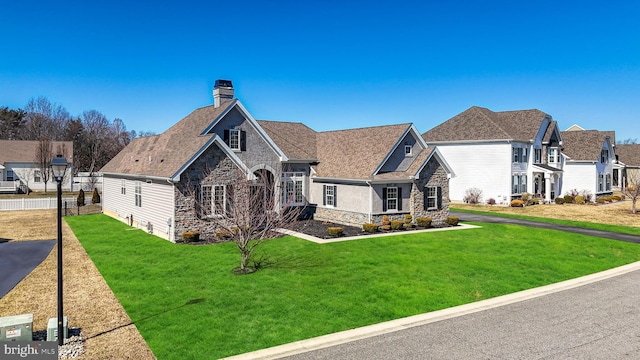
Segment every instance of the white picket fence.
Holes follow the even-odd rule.
[[[56,196],[51,198],[30,198],[8,199],[0,199],[0,211],[17,210],[57,209],[57,200]],[[63,209],[65,206],[65,202],[67,208],[75,208],[77,205],[77,197],[62,197],[63,205]],[[85,205],[91,204],[91,196],[85,198]]]

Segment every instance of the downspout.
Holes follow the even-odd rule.
[[[372,184],[370,180],[366,180],[366,182],[369,186],[370,191],[369,202],[368,221],[370,223],[372,222],[372,218],[373,202],[373,191]]]
[[[169,241],[175,243],[175,236],[174,231],[172,231],[175,225],[175,183],[177,183],[170,178],[167,178],[166,181],[171,185],[172,185],[174,193],[173,196],[173,202],[174,202],[173,206],[174,210],[173,211],[174,213],[172,217],[167,220],[167,233],[169,236]]]

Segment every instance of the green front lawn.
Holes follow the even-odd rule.
[[[65,218],[68,223],[155,354],[160,359],[194,359],[223,357],[476,301],[573,278],[640,260],[640,245],[548,230],[496,224],[481,224],[484,228],[477,229],[402,235],[319,245],[292,237],[285,237],[265,243],[258,251],[266,259],[264,268],[251,275],[233,275],[231,270],[239,264],[240,255],[233,244],[200,246],[176,245],[127,226],[102,214]]]
[[[599,230],[640,236],[640,227],[627,226],[578,221],[566,220],[531,216],[512,214],[508,213],[494,212],[475,210],[457,208],[451,207],[450,211],[473,213],[485,215],[517,219],[555,224],[571,226],[589,229]]]

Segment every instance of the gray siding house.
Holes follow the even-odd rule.
[[[266,176],[275,183],[273,191],[279,194],[276,206],[301,206],[317,219],[358,226],[366,222],[379,222],[384,214],[403,219],[405,214],[433,217],[433,224],[442,223],[448,214],[448,182],[452,172],[437,149],[427,147],[413,124],[405,124],[319,133],[300,123],[256,120],[235,96],[229,80],[217,80],[213,92],[214,104],[196,110],[160,135],[137,138],[100,170],[103,175],[103,213],[174,242],[179,240],[183,231],[198,230],[203,238],[214,240],[216,230],[210,220],[196,207],[204,205],[209,213],[214,213],[233,189],[231,185],[239,171],[249,179]]]

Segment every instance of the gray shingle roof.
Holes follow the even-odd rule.
[[[610,136],[610,132],[603,132],[596,130],[583,130],[579,131],[563,131],[561,134],[563,141],[563,153],[568,156],[571,160],[580,161],[599,161],[602,147],[605,140],[606,136]]]
[[[104,173],[131,174],[170,178],[197,153],[202,149],[205,144],[215,136],[211,134],[205,135],[199,135],[234,102],[230,101],[217,108],[212,105],[197,109],[163,133],[159,135],[139,138],[135,139],[100,170]]]
[[[636,167],[640,167],[640,144],[616,144],[616,155],[618,156],[618,160],[622,162],[628,166]]]
[[[428,142],[455,141],[492,140],[502,139],[528,141],[535,138],[544,118],[551,116],[537,109],[495,112],[485,108],[474,106],[424,133],[423,138]]]
[[[400,138],[412,124],[402,124],[323,132],[317,133],[317,154],[320,161],[317,167],[317,175],[320,177],[354,179],[367,179],[372,177],[374,172],[393,148]]]
[[[290,160],[301,159],[306,160],[317,159],[317,151],[316,132],[302,123],[296,122],[285,122],[258,120],[258,124],[264,129],[267,134],[285,154]]]
[[[23,140],[0,140],[0,164],[4,164],[8,162],[20,162],[31,163],[36,162],[36,152],[38,147],[39,141]],[[68,163],[73,163],[73,142],[69,141],[52,141],[53,156],[57,155],[58,148],[64,146],[67,152],[66,159]]]

